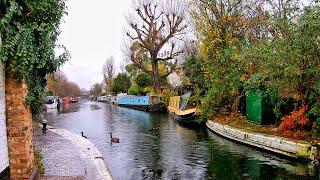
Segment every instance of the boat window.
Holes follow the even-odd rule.
[[[53,104],[54,102],[54,100],[52,99],[47,99],[45,103],[46,104]]]

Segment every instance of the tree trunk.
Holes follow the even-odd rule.
[[[160,83],[160,77],[158,67],[158,61],[156,60],[156,56],[152,55],[151,57],[152,65],[152,69],[153,85],[153,90],[155,94],[159,94],[161,90]]]

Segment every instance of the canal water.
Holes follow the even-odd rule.
[[[112,174],[115,179],[224,179],[319,179],[319,170],[306,163],[295,162],[230,141],[218,136],[205,128],[197,127],[185,127],[178,124],[166,114],[156,113],[150,113],[129,109],[92,101],[82,100],[81,102],[70,104],[59,110],[49,110],[46,114],[49,125],[67,129],[78,134],[82,131],[99,149],[103,155],[107,165]],[[111,132],[116,137],[120,138],[120,143],[111,143],[109,133]]]

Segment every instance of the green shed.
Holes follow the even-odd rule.
[[[260,91],[248,91],[246,95],[246,115],[249,121],[253,123],[261,125],[265,125],[274,123],[275,118],[272,105],[270,105],[268,97],[265,95]]]

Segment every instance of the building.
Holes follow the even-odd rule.
[[[2,63],[0,63],[0,173],[3,173],[9,166],[8,146],[7,139],[7,132],[6,123],[5,108],[6,106],[5,101],[5,76]]]

